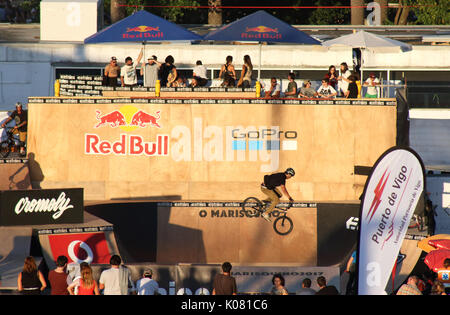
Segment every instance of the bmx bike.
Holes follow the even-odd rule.
[[[3,158],[7,158],[10,153],[14,152],[16,140],[13,133],[13,128],[7,128],[6,131],[7,138],[4,140],[0,142],[0,157]]]
[[[273,227],[276,233],[280,235],[286,235],[290,233],[293,229],[293,222],[291,218],[287,216],[287,212],[292,206],[293,202],[288,202],[287,206],[283,203],[279,203],[275,208],[281,215],[276,218],[273,223]],[[248,216],[255,217],[253,216],[261,215],[265,211],[267,207],[270,202],[262,201],[255,197],[249,197],[244,200],[242,204],[242,208]]]

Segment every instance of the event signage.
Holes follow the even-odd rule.
[[[71,188],[69,189],[53,189],[31,190],[12,190],[0,192],[0,225],[10,226],[13,225],[39,225],[69,223],[83,223],[83,188]]]
[[[376,295],[385,294],[385,288],[392,271],[411,219],[424,189],[424,168],[420,157],[410,148],[393,147],[384,153],[377,161],[366,183],[361,204],[360,215],[360,230],[358,257],[358,272],[359,276],[358,287],[358,293],[362,295]]]

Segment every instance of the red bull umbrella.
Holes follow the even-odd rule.
[[[216,30],[211,32],[204,37],[205,40],[224,41],[251,41],[260,43],[260,53],[259,60],[261,61],[261,42],[267,42],[286,43],[295,44],[316,45],[320,45],[320,42],[312,37],[271,15],[263,10],[260,10],[250,15],[223,26]],[[262,68],[260,63],[258,68]]]
[[[162,18],[143,10],[135,13],[88,37],[84,42],[86,44],[112,42],[143,42],[152,41],[156,42],[165,41],[195,41],[203,39],[200,35],[196,34]]]

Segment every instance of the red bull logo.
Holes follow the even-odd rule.
[[[246,32],[250,32],[267,33],[269,32],[278,33],[278,29],[276,28],[272,28],[264,26],[257,26],[259,27],[249,28],[247,26],[246,31]]]
[[[122,34],[123,38],[129,39],[142,38],[163,38],[163,33],[164,32],[160,31],[159,26],[157,27],[148,26],[144,25],[142,25],[135,27],[131,28],[127,28],[125,33]]]
[[[157,134],[156,141],[146,141],[141,135],[133,135],[121,134],[119,140],[116,141],[102,140],[98,134],[85,134],[85,153],[92,155],[134,155],[157,156],[167,156],[169,153],[169,136]],[[101,111],[96,110],[96,118],[97,122],[94,126],[94,128],[108,127],[113,128],[119,128],[127,132],[142,128],[150,127],[161,128],[159,121],[161,117],[159,110],[153,115],[130,105],[126,105],[117,110],[102,115]]]
[[[253,27],[246,27],[246,28],[245,32],[241,33],[241,38],[246,39],[280,39],[282,38],[282,34],[278,32],[278,28],[271,28],[266,26],[260,25],[261,26]]]

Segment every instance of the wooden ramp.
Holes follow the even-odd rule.
[[[31,189],[31,183],[29,171],[29,166],[28,161],[22,163],[22,160],[17,160],[21,162],[16,163],[8,162],[12,160],[0,160],[0,168],[0,190],[24,190]]]

